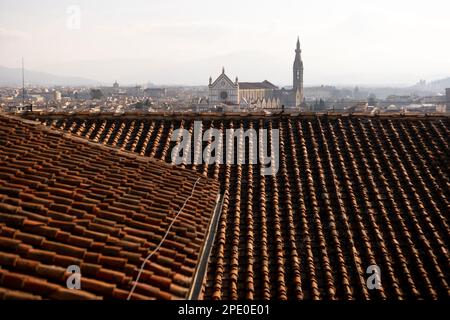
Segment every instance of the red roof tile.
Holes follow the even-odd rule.
[[[224,137],[226,128],[280,129],[280,169],[277,175],[264,177],[259,174],[260,165],[184,165],[218,181],[225,197],[205,282],[204,298],[211,299],[364,299],[448,298],[450,294],[449,254],[450,232],[447,217],[450,206],[449,145],[450,117],[424,117],[319,115],[230,115],[218,114],[196,115],[164,115],[160,114],[115,116],[104,114],[100,115],[28,114],[46,123],[57,118],[56,127],[68,130],[75,122],[84,128],[76,134],[124,150],[170,162],[170,149],[173,130],[181,126],[191,131],[195,120],[203,120],[203,130],[213,127],[218,128]],[[172,272],[167,266],[182,263],[177,278],[184,274],[190,274],[195,263],[190,260],[182,261],[171,255],[148,267],[148,271],[166,277]],[[169,240],[178,244],[191,243],[198,231],[180,221],[177,235]],[[382,287],[378,290],[368,290],[366,269],[371,265],[378,265],[381,270]],[[145,233],[158,234],[158,228],[144,228],[139,219],[127,234],[146,239]],[[119,191],[122,178],[118,177],[105,186],[95,186],[114,194]],[[131,193],[139,197],[144,207],[152,204],[143,199],[146,192],[155,192],[146,186]],[[22,194],[22,186],[14,181],[6,190],[12,197]],[[9,180],[21,166],[11,166],[3,175]],[[158,218],[168,203],[161,202],[152,218]],[[26,154],[28,149],[19,145],[12,147],[15,154]],[[137,294],[157,291],[152,287],[143,286]],[[190,249],[195,251],[203,244],[200,238]],[[120,207],[105,201],[115,214]],[[86,170],[101,171],[104,167],[100,164]],[[80,157],[78,168],[83,168],[86,162]],[[164,290],[157,297],[163,297],[168,292]],[[16,225],[23,221],[9,222]],[[185,237],[184,232],[194,237]]]
[[[193,195],[188,201],[161,248],[144,267],[145,272],[164,268],[165,273],[140,279],[137,291],[131,298],[149,299],[154,298],[186,298],[191,286],[196,264],[200,257],[202,242],[206,235],[214,209],[219,187],[218,183],[192,171],[175,168],[165,163],[123,152],[60,133],[36,123],[0,114],[0,297],[7,298],[93,299],[127,297],[144,260],[162,239],[170,223],[192,191]],[[78,265],[81,270],[81,290],[69,289],[65,285],[69,274],[66,269],[71,265]],[[185,225],[186,221],[197,224],[195,228],[182,234],[176,234],[176,230]],[[181,269],[175,259],[190,261],[193,268]],[[177,237],[186,238],[187,246],[174,245],[173,240]],[[196,207],[194,203],[206,203],[201,207]],[[191,190],[197,180],[196,189]],[[180,282],[180,276],[187,281]],[[197,239],[200,246],[195,245]]]

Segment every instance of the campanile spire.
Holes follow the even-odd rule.
[[[303,63],[301,57],[301,51],[299,38],[298,37],[297,41],[295,53],[295,57],[293,67],[293,86],[294,90],[299,89],[303,89]]]
[[[295,57],[293,65],[293,93],[297,98],[294,100],[299,100],[301,101],[296,101],[296,105],[298,105],[303,99],[303,62],[301,56],[301,54],[300,41],[298,36],[297,40],[295,53]]]

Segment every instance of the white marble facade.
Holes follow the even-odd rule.
[[[226,104],[229,105],[240,105],[239,92],[239,85],[237,79],[234,83],[225,73],[224,67],[221,74],[213,83],[211,77],[209,84],[209,104],[212,105]]]

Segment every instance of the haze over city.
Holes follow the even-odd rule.
[[[141,83],[206,85],[209,76],[217,76],[224,65],[228,75],[247,81],[269,79],[274,83],[282,86],[291,84],[291,71],[295,41],[299,35],[305,64],[304,76],[306,85],[335,84],[410,85],[421,79],[432,80],[447,77],[450,73],[450,42],[446,40],[450,31],[448,16],[450,4],[444,0],[416,1],[393,1],[383,0],[371,3],[353,0],[335,1],[241,1],[229,0],[221,4],[209,1],[64,1],[23,1],[1,0],[0,8],[0,66],[19,69],[23,55],[27,69],[67,76],[83,77],[110,84],[115,80],[127,84]],[[79,27],[70,25],[71,17],[79,12]]]

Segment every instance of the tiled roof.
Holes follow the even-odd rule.
[[[278,87],[266,80],[262,81],[264,82],[239,82],[239,88],[242,89],[246,90],[253,89],[278,89]]]
[[[127,298],[144,260],[162,240],[176,214],[180,212],[165,240],[146,265],[131,297],[135,299],[163,299],[186,298],[191,287],[217,198],[219,186],[216,182],[189,170],[180,169],[158,161],[97,144],[50,129],[38,123],[0,115],[0,298],[69,299]],[[80,266],[81,275],[81,290],[67,289],[66,282],[69,275],[67,268],[72,265]]]
[[[206,299],[359,299],[448,298],[450,294],[450,232],[448,218],[450,210],[450,152],[449,147],[450,117],[347,116],[281,115],[266,116],[222,115],[109,115],[32,115],[30,117],[83,137],[142,155],[170,161],[171,137],[174,129],[181,127],[193,130],[194,120],[203,120],[203,130],[213,126],[223,132],[228,128],[280,128],[280,170],[276,176],[260,176],[259,165],[186,165],[209,177],[218,179],[225,194],[223,208],[209,265],[204,293]],[[366,284],[367,278],[366,269],[373,264],[380,267],[382,288],[370,290]]]

